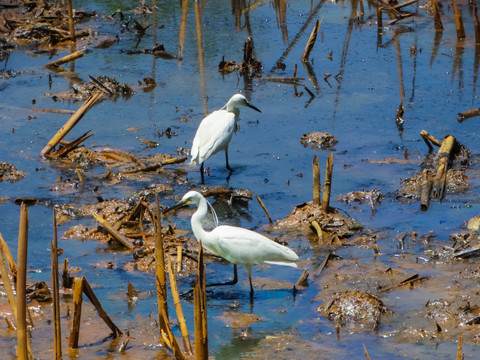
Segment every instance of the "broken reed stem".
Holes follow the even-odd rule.
[[[378,7],[377,10],[377,34],[381,34],[383,30],[382,15],[383,7]]]
[[[50,62],[44,65],[45,67],[50,68],[48,67],[54,68],[58,67],[64,64],[78,59],[82,57],[83,57],[85,50],[81,49],[83,50],[76,51],[70,54],[63,57]]]
[[[11,308],[12,309],[12,313],[15,319],[17,318],[17,305],[12,284],[10,281],[10,277],[6,266],[4,253],[5,254],[3,243],[4,243],[3,238],[0,232],[0,241],[2,242],[2,246],[0,246],[0,273],[4,286],[5,291]],[[5,245],[6,247],[6,242]]]
[[[8,245],[0,234],[0,245],[2,249],[4,255],[7,262],[10,273],[11,276],[14,284],[16,283],[17,270],[15,262],[8,246]]]
[[[190,354],[193,354],[192,346],[189,337],[185,319],[181,305],[180,298],[177,287],[174,269],[170,256],[167,256],[167,265],[169,276],[171,291],[174,302],[174,305],[176,310],[178,321],[184,344],[185,351]]]
[[[28,227],[29,219],[28,208],[23,202],[21,206],[18,238],[17,269],[16,293],[17,309],[17,338],[18,342],[17,347],[17,358],[21,360],[28,360],[28,342],[26,318],[27,314],[26,293],[27,254],[28,244]]]
[[[72,2],[72,0],[67,0],[68,15],[68,19],[70,35],[73,42],[74,41],[75,43],[75,32],[73,15]]]
[[[51,152],[53,148],[57,145],[80,120],[86,113],[95,103],[103,94],[102,92],[95,93],[86,101],[54,136],[42,150],[39,154],[39,156],[44,157]]]
[[[311,225],[314,229],[318,237],[319,242],[320,241],[323,241],[323,233],[321,228],[319,224],[316,220],[313,220],[311,223]]]
[[[448,135],[444,139],[440,148],[437,155],[438,165],[435,176],[433,180],[432,191],[432,197],[440,200],[442,199],[446,182],[446,176],[448,169],[448,164],[455,141],[455,137]]]
[[[73,315],[72,328],[70,333],[70,337],[69,346],[72,348],[78,348],[78,344],[80,328],[81,318],[81,314],[83,298],[82,296],[83,292],[83,279],[81,278],[75,277],[73,281]]]
[[[64,263],[64,267],[62,273],[62,287],[67,288],[72,288],[73,284],[73,278],[70,276],[69,271],[69,262],[68,258],[65,258]]]
[[[441,146],[441,142],[424,130],[423,129],[420,133],[424,141],[428,147],[429,149],[429,151],[433,151],[433,147],[432,144],[438,147]]]
[[[56,211],[53,207],[53,243],[51,243],[51,255],[52,267],[51,274],[53,297],[54,337],[54,342],[55,360],[61,360],[62,358],[61,331],[60,314],[59,282],[58,259],[58,245],[57,232]]]
[[[182,262],[183,246],[181,245],[177,245],[177,259],[176,263],[177,265],[176,272],[180,272],[182,269]]]
[[[104,219],[100,216],[96,214],[93,214],[93,216],[110,235],[121,244],[126,247],[130,250],[134,250],[134,246],[129,239],[124,236],[114,229],[109,225],[107,220]]]
[[[205,266],[203,262],[203,247],[201,241],[199,242],[198,261],[198,272],[197,281],[194,290],[194,318],[195,340],[195,360],[208,360],[208,342],[207,319],[206,294]]]
[[[122,334],[121,330],[116,326],[104,310],[99,301],[85,277],[82,277],[83,285],[83,291],[90,301],[94,306],[96,308],[97,312],[100,317],[112,331],[112,335],[115,339]]]
[[[455,0],[452,0],[452,4],[453,8],[455,22],[457,35],[457,39],[459,40],[465,38],[465,33],[462,15],[460,10],[457,7]]]
[[[428,169],[424,169],[422,177],[421,187],[420,198],[420,208],[422,211],[426,211],[429,209],[430,197],[432,185],[432,181],[430,175],[430,170]]]
[[[474,7],[474,19],[475,37],[475,44],[478,45],[480,44],[480,23],[479,19],[478,14],[477,0],[475,0],[473,1]]]
[[[181,18],[179,34],[179,39],[178,58],[180,62],[183,57],[183,52],[185,40],[186,26],[187,25],[188,7],[189,0],[182,0],[181,3]]]
[[[480,115],[480,108],[478,109],[471,109],[457,114],[457,121],[461,123],[462,122],[470,118],[475,117]]]
[[[322,205],[322,209],[324,212],[328,212],[329,208],[330,195],[331,191],[332,174],[333,164],[333,153],[330,153],[329,157],[328,155],[327,163],[325,179],[323,196]]]
[[[318,155],[314,155],[313,164],[313,204],[319,206],[321,203],[321,186],[320,175],[319,160],[317,156]]]
[[[463,350],[463,333],[460,333],[458,343],[456,358],[456,360],[462,360],[463,358],[462,354]]]
[[[262,201],[258,195],[256,195],[257,200],[262,208],[266,214],[269,220],[270,224],[273,224],[273,222],[267,209]]]
[[[367,360],[370,360],[370,358],[367,350],[364,344],[362,344],[364,349],[365,355]]]
[[[443,24],[441,18],[440,12],[438,4],[438,0],[432,0],[431,4],[432,4],[434,18],[434,22],[435,28],[437,31],[442,31],[443,29]]]
[[[313,48],[315,44],[319,28],[321,24],[321,21],[317,20],[311,33],[303,54],[301,58],[301,60],[305,62],[309,61],[309,57]]]
[[[168,323],[168,310],[167,305],[166,282],[163,241],[162,230],[162,217],[159,204],[159,196],[157,191],[156,196],[156,216],[154,237],[155,245],[156,282],[160,329],[164,331],[167,327]]]

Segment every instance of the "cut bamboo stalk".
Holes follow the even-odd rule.
[[[321,21],[317,20],[311,33],[303,54],[301,58],[301,60],[305,62],[309,61],[309,57],[313,48],[315,44],[319,28],[321,24]]]
[[[112,336],[115,338],[122,334],[121,330],[116,326],[104,310],[89,284],[85,277],[82,277],[83,283],[83,291],[93,305],[96,309],[98,314],[106,324],[110,328],[112,332]]]
[[[441,145],[441,142],[424,130],[423,129],[420,133],[424,141],[428,147],[430,152],[431,151],[433,150],[432,144],[438,147],[442,146]]]
[[[83,298],[82,296],[83,292],[83,279],[81,278],[75,277],[73,281],[73,317],[72,328],[70,333],[70,337],[69,346],[72,348],[78,348],[81,318],[81,314]]]
[[[42,150],[39,154],[42,158],[43,157],[52,151],[52,150],[68,133],[80,120],[86,113],[104,93],[98,92],[90,97],[75,113],[55,135],[49,142]]]
[[[172,296],[174,301],[174,305],[176,310],[178,321],[184,344],[185,351],[189,354],[193,354],[192,346],[189,337],[185,319],[181,305],[180,298],[176,282],[175,274],[172,262],[170,256],[167,259],[167,266],[169,275],[170,285]]]
[[[59,59],[50,62],[44,65],[45,67],[50,68],[48,67],[54,68],[58,67],[64,64],[78,59],[82,57],[83,57],[85,50],[81,49],[83,50],[76,51]]]
[[[17,271],[16,292],[17,310],[17,316],[16,320],[17,326],[17,358],[21,360],[28,360],[28,342],[26,318],[27,316],[26,293],[27,254],[28,244],[28,227],[29,219],[28,208],[23,202],[21,206],[19,228],[17,262],[18,266]]]
[[[462,15],[461,11],[458,8],[456,4],[455,0],[452,0],[452,2],[454,17],[456,27],[457,37],[458,40],[465,38],[465,33]]]
[[[4,253],[3,246],[0,246],[0,273],[4,286],[5,291],[11,308],[14,319],[18,318],[17,317],[17,305],[12,284],[10,280],[10,277],[6,266]],[[0,239],[3,243],[3,238],[0,232]],[[16,325],[15,328],[16,330]]]
[[[448,164],[454,144],[455,144],[455,138],[451,135],[447,135],[444,139],[440,148],[437,154],[438,165],[435,176],[433,180],[432,191],[432,197],[441,200],[443,196],[446,183],[446,176],[448,169]]]
[[[332,176],[333,162],[333,153],[330,153],[329,157],[328,155],[327,163],[325,179],[323,196],[322,205],[322,209],[325,213],[329,211],[329,205],[331,189]]]
[[[267,209],[262,201],[258,195],[256,195],[257,200],[264,211],[265,212],[270,223],[271,224],[273,224],[273,222]]]
[[[438,4],[438,0],[432,0],[431,4],[432,4],[434,18],[434,22],[435,28],[437,31],[442,31],[443,29],[443,24],[441,18],[440,12]]]
[[[73,15],[72,2],[72,0],[67,0],[68,15],[68,19],[70,35],[73,42],[74,41],[75,43],[75,32]]]
[[[195,331],[195,360],[208,360],[208,342],[207,319],[206,294],[205,266],[203,262],[203,247],[201,241],[199,242],[198,263],[198,272],[197,281],[194,290],[194,317],[195,321],[194,325]]]
[[[108,223],[108,221],[104,219],[100,216],[96,214],[93,214],[93,216],[110,235],[121,244],[126,247],[130,250],[134,250],[134,246],[130,240],[111,227]]]
[[[58,246],[57,231],[56,212],[54,207],[53,209],[53,243],[51,243],[51,252],[52,268],[51,272],[53,297],[54,331],[54,344],[55,360],[61,360],[62,358],[61,330],[60,313],[59,281],[58,260]]]
[[[429,169],[424,169],[422,177],[421,187],[420,198],[420,208],[422,211],[426,211],[429,209],[430,197],[432,185],[432,181],[430,177],[430,173]]]
[[[160,330],[165,331],[168,323],[168,310],[167,303],[166,282],[165,267],[163,238],[162,234],[161,213],[159,203],[159,196],[157,191],[156,196],[156,210],[155,233],[155,252],[156,274],[156,283],[158,306]],[[166,319],[166,322],[163,320]]]
[[[319,160],[317,156],[318,155],[314,155],[313,164],[313,203],[318,206],[321,205],[321,186],[320,175]]]

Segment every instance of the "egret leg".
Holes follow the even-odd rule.
[[[236,284],[238,282],[237,265],[235,264],[233,264],[234,276],[233,280],[231,281],[219,283],[206,284],[207,287],[215,286],[232,285]]]
[[[235,171],[229,166],[228,155],[228,146],[225,150],[226,160],[226,168],[231,172]]]
[[[201,179],[201,183],[203,186],[204,182],[204,163],[202,162],[200,167]]]
[[[254,291],[251,276],[251,265],[246,265],[245,267],[248,275],[250,287],[250,302],[253,302],[253,299]]]

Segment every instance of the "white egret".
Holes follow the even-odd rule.
[[[218,220],[215,211],[209,202],[199,193],[195,191],[188,191],[178,203],[164,211],[164,213],[176,208],[189,204],[197,205],[197,211],[191,216],[191,223],[192,229],[197,241],[201,241],[203,247],[216,255],[225,259],[234,264],[235,274],[235,280],[231,283],[236,283],[236,264],[244,266],[248,275],[250,284],[250,297],[253,297],[253,288],[251,276],[251,267],[255,264],[269,264],[290,266],[296,268],[298,257],[294,251],[285,246],[281,245],[262,235],[250,230],[238,227],[223,225],[218,226]],[[201,223],[206,216],[208,211],[208,206],[211,208],[215,222],[216,227],[211,231],[204,230]]]
[[[236,107],[239,105],[247,106],[259,112],[262,112],[257,108],[250,104],[244,96],[240,94],[235,94],[222,109],[215,111],[204,118],[201,122],[198,128],[192,144],[191,155],[192,156],[191,163],[200,164],[200,168],[202,183],[204,183],[204,162],[211,156],[222,150],[225,150],[226,162],[226,167],[229,171],[233,171],[228,162],[228,147],[234,131],[236,122],[239,118],[240,110]]]

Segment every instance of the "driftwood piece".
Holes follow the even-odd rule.
[[[107,220],[96,214],[93,214],[94,217],[101,225],[111,236],[121,244],[126,247],[130,250],[134,250],[134,246],[131,241],[114,229],[109,225]]]

